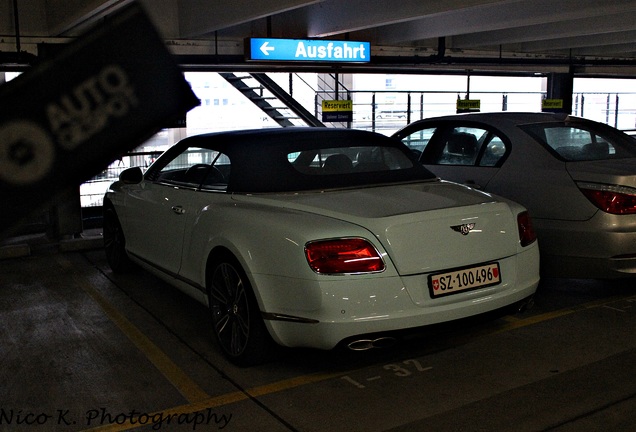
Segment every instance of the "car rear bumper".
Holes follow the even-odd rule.
[[[577,257],[557,255],[542,255],[541,260],[542,275],[546,277],[575,278],[606,279],[610,279],[631,278],[636,277],[636,256],[621,256],[605,258],[598,258],[575,256]]]
[[[505,275],[503,283],[497,286],[456,294],[438,299],[430,299],[425,275],[402,277],[396,276],[354,279],[344,284],[340,281],[320,283],[319,288],[296,287],[301,310],[266,310],[272,312],[314,321],[311,323],[288,319],[266,319],[266,325],[275,341],[281,345],[293,347],[310,347],[322,349],[332,349],[342,341],[363,335],[410,329],[478,315],[513,305],[534,295],[539,282],[539,258],[537,245],[518,255],[500,260],[502,275]],[[303,302],[302,289],[320,289],[320,302],[314,309],[310,309],[307,302]],[[416,284],[423,295],[414,296]],[[310,295],[304,298],[312,299],[317,297]]]
[[[591,278],[620,278],[636,276],[636,215],[610,215],[599,211],[593,218],[587,221],[576,222],[570,221],[535,221],[535,225],[541,244],[541,268],[543,276],[552,277]]]

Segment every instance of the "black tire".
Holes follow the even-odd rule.
[[[264,363],[271,360],[275,346],[264,324],[260,311],[249,282],[243,270],[236,260],[226,256],[216,261],[208,273],[208,285],[209,303],[214,333],[224,355],[233,363],[239,366],[251,366]]]
[[[125,239],[123,231],[115,211],[113,208],[108,207],[104,209],[103,220],[103,233],[105,254],[109,265],[113,272],[117,273],[121,273],[129,270],[132,264],[125,249]]]

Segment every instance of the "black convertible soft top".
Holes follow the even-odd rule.
[[[192,136],[184,139],[165,152],[147,172],[146,178],[152,180],[155,174],[163,165],[162,160],[170,159],[192,147],[206,148],[225,154],[231,162],[231,171],[226,191],[246,193],[288,192],[349,187],[435,179],[435,175],[423,167],[409,148],[396,139],[372,132],[350,129],[302,127],[288,128],[246,130],[214,133]],[[330,170],[325,159],[344,159],[343,154],[351,162],[350,168],[345,164]]]

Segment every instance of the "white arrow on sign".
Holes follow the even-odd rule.
[[[269,55],[269,51],[271,51],[275,50],[275,47],[269,47],[268,44],[269,42],[267,41],[263,43],[260,48],[261,52],[265,55]]]

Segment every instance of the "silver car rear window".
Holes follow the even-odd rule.
[[[536,139],[560,159],[567,161],[580,161],[599,160],[636,157],[636,140],[618,130],[608,127],[592,127],[595,125],[581,124],[574,124],[566,122],[558,123],[557,122],[524,125],[520,128]]]

